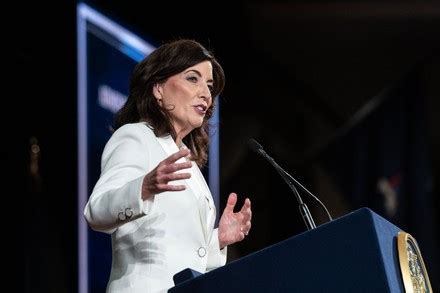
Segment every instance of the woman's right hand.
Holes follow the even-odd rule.
[[[151,196],[162,192],[169,191],[180,191],[185,190],[185,185],[174,185],[168,183],[176,180],[190,179],[191,175],[190,173],[185,173],[175,172],[184,169],[188,169],[192,167],[192,163],[189,161],[182,163],[175,163],[179,159],[187,156],[191,153],[189,149],[183,149],[171,155],[167,158],[159,163],[157,167],[156,167],[144,177],[142,187],[142,199],[145,200]]]

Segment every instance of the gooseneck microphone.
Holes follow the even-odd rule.
[[[323,207],[326,212],[328,216],[330,221],[333,220],[324,204],[315,196],[296,180],[275,162],[275,160],[265,152],[263,148],[256,140],[251,138],[248,142],[248,146],[254,151],[265,158],[277,171],[292,190],[299,204],[299,208],[304,221],[308,230],[316,228],[316,225],[307,206],[303,201],[294,184],[296,184],[299,188],[305,192],[317,201]]]

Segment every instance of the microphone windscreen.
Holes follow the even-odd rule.
[[[258,153],[261,150],[263,150],[263,147],[254,139],[252,138],[248,140],[248,145],[250,149]]]

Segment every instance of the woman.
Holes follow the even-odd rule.
[[[216,211],[211,194],[199,168],[207,161],[208,131],[208,120],[213,112],[213,99],[224,89],[224,71],[212,55],[200,44],[191,40],[178,40],[161,46],[136,66],[132,75],[128,100],[116,116],[115,131],[106,145],[102,155],[101,175],[84,210],[85,218],[92,229],[112,234],[112,270],[107,288],[107,292],[162,292],[174,286],[172,275],[188,267],[201,273],[225,265],[227,246],[244,239],[251,227],[251,203],[247,198],[240,211],[233,212],[238,197],[235,193],[231,193],[219,222],[218,228],[214,229]]]

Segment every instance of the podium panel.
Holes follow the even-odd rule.
[[[399,265],[399,258],[397,248],[397,236],[400,229],[368,208],[362,208],[309,231],[300,234],[241,258],[215,270],[202,274],[189,270],[185,270],[175,276],[175,286],[167,292],[173,293],[188,292],[292,292],[405,292]]]

